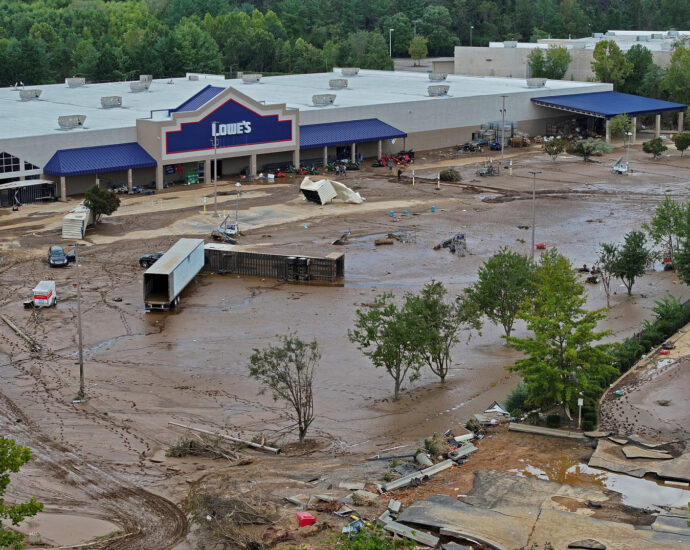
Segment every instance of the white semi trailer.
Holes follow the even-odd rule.
[[[145,308],[147,312],[153,310],[167,311],[179,303],[179,297],[182,291],[204,266],[204,240],[183,238],[176,243],[144,273],[144,279],[143,283]]]

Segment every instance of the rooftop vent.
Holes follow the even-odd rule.
[[[517,48],[517,41],[505,41],[503,42],[504,48]]]
[[[679,36],[679,31],[675,30],[669,30],[668,32],[668,36],[670,37],[674,37],[674,38]]]
[[[344,76],[354,76],[358,75],[359,71],[359,67],[350,67],[346,68],[342,68],[340,73]]]
[[[592,38],[603,38],[604,34],[599,32],[596,32],[592,34]]]
[[[574,42],[572,45],[572,49],[578,50],[582,50],[586,49],[586,45],[587,46],[585,42]]]
[[[661,33],[652,33],[651,36],[652,39],[663,39],[664,37],[665,36]]]
[[[256,83],[259,82],[262,77],[262,73],[250,73],[248,74],[243,74],[242,77],[243,82],[246,84]]]
[[[539,88],[544,87],[547,80],[546,78],[527,78],[526,81],[527,87],[532,88]]]
[[[130,88],[132,92],[140,92],[148,90],[150,86],[150,82],[142,81],[133,81],[131,82],[130,83]]]
[[[428,75],[429,80],[434,81],[442,81],[446,80],[447,76],[447,74],[446,73],[434,72],[430,72]]]
[[[449,89],[449,85],[433,85],[428,87],[428,92],[429,96],[434,97],[443,96],[447,95]]]
[[[103,108],[113,108],[122,106],[122,96],[105,96],[100,99]]]
[[[59,127],[65,129],[69,129],[83,127],[87,115],[68,115],[66,116],[59,116],[58,121]]]
[[[636,37],[638,42],[645,42],[650,40],[650,36],[648,35],[637,35],[637,37]]]
[[[40,97],[42,90],[40,89],[20,89],[19,92],[20,98],[23,100],[27,100],[36,99]]]
[[[332,89],[340,89],[347,88],[348,84],[348,80],[346,79],[332,79],[330,80],[329,81],[329,87]]]
[[[188,79],[191,81],[198,81],[199,79],[199,75],[195,74],[189,74]]]
[[[143,82],[151,83],[153,79],[153,76],[151,75],[140,75],[140,81]]]
[[[324,106],[331,105],[334,103],[336,96],[335,94],[317,94],[312,96],[312,101],[315,106]]]
[[[74,88],[79,87],[85,85],[85,78],[81,77],[72,77],[70,78],[66,78],[66,83],[70,88]]]

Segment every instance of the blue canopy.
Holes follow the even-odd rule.
[[[43,172],[50,175],[59,176],[69,176],[98,173],[155,166],[158,164],[137,142],[98,146],[70,149],[58,150],[44,167]]]
[[[227,88],[221,87],[216,87],[209,85],[188,99],[176,108],[171,110],[171,112],[188,112],[195,111],[225,90]]]
[[[386,139],[402,138],[407,137],[406,133],[377,119],[361,119],[352,121],[325,123],[300,126],[300,148],[303,149],[319,147],[376,141]]]
[[[669,111],[676,111],[685,109],[687,105],[612,91],[598,92],[530,98],[536,105],[608,119],[620,114],[625,114],[632,116]]]

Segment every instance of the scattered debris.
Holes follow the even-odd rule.
[[[595,431],[591,431],[587,432],[584,432],[584,435],[588,437],[594,438],[598,438],[607,437],[611,435],[611,432]]]
[[[300,186],[300,190],[307,200],[322,205],[328,204],[334,199],[339,199],[346,203],[355,204],[359,204],[363,203],[365,199],[357,192],[353,191],[345,185],[339,182],[333,180],[323,179],[316,181],[312,181],[309,177],[305,177]]]
[[[449,248],[450,252],[457,253],[463,257],[467,252],[467,246],[466,241],[465,234],[459,233],[448,239],[442,241],[438,244],[433,247],[434,250],[438,250],[442,248]]]
[[[285,500],[294,505],[298,507],[298,509],[302,510],[306,508],[309,500],[307,496],[302,494],[292,496],[288,497],[285,497]]]
[[[391,499],[388,504],[388,511],[392,514],[397,514],[400,512],[402,504],[399,500]]]
[[[623,447],[606,439],[599,439],[597,447],[589,462],[590,467],[606,469],[615,472],[623,473],[640,478],[650,472],[661,478],[682,481],[690,481],[690,453],[685,453],[676,458],[668,459],[652,459],[644,458],[628,459],[622,451]]]
[[[415,456],[415,462],[416,462],[421,466],[428,467],[433,466],[433,463],[429,457],[425,452],[419,451]]]
[[[394,243],[393,239],[387,238],[381,238],[379,239],[375,239],[374,243],[376,246],[387,245],[393,245]]]
[[[448,453],[448,458],[449,458],[457,462],[470,455],[478,450],[474,445],[470,444],[466,444],[459,448]]]
[[[311,513],[307,512],[298,512],[296,515],[300,527],[304,527],[310,525],[316,524],[316,519]]]
[[[188,438],[182,437],[166,451],[165,456],[178,458],[189,456],[194,456],[212,458],[225,458],[229,460],[235,460],[241,457],[237,453],[229,451],[221,447],[219,438],[213,440],[207,437],[197,436],[194,438]]]
[[[10,319],[3,315],[0,315],[0,319],[1,319],[19,336],[23,339],[31,346],[31,350],[36,352],[41,351],[42,348],[41,345],[32,338],[27,335],[13,323]]]
[[[666,442],[653,442],[645,439],[636,434],[628,436],[628,440],[648,448],[655,448],[666,445]]]
[[[222,434],[215,433],[205,430],[188,426],[174,422],[168,422],[168,424],[215,437],[225,439],[236,443],[240,443],[247,446],[277,454],[281,454],[281,449],[268,446],[245,440]]]
[[[439,543],[439,538],[430,534],[424,532],[417,529],[413,529],[395,521],[391,521],[383,525],[384,529],[400,536],[408,538],[420,544],[434,548]]]
[[[341,481],[338,486],[339,487],[350,491],[354,491],[363,490],[365,486],[364,482]]]
[[[386,484],[381,487],[381,491],[385,493],[386,492],[404,487],[414,483],[415,479],[418,484],[431,476],[453,466],[455,463],[453,460],[447,459],[435,465],[415,473],[404,476],[397,480]]]
[[[357,506],[366,506],[373,505],[377,502],[379,497],[375,494],[369,491],[361,489],[362,490],[357,490],[351,494],[352,502]]]

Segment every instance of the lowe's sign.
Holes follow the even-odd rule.
[[[281,120],[278,114],[263,115],[241,104],[234,99],[230,99],[201,119],[194,122],[181,122],[179,130],[165,131],[165,148],[166,154],[212,151],[215,144],[219,150],[263,144],[276,144],[293,141],[293,121],[289,119]]]

